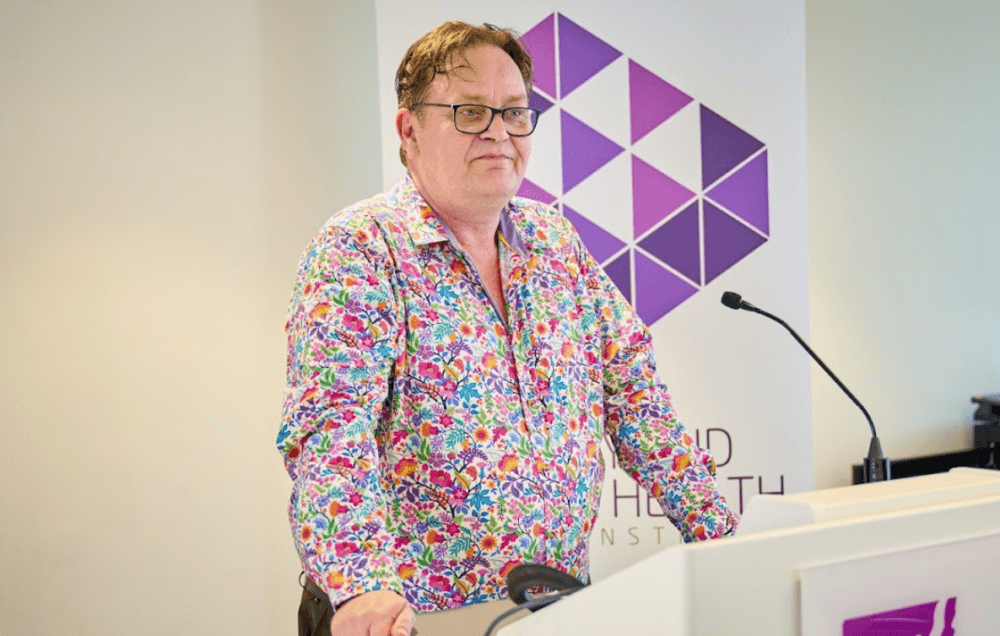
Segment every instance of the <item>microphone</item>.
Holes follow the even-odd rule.
[[[743,300],[740,294],[730,291],[726,291],[723,295],[721,301],[724,305],[732,309],[743,309],[753,311],[757,311],[757,308],[751,304]]]
[[[726,290],[721,299],[722,304],[734,310],[745,310],[760,314],[775,321],[785,327],[796,340],[859,408],[866,418],[870,427],[872,434],[868,455],[863,461],[865,483],[881,481],[887,481],[891,479],[891,462],[884,454],[873,421],[866,409],[860,402],[813,351],[805,341],[783,320],[743,300],[740,294]]]

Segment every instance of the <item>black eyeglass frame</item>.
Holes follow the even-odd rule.
[[[526,106],[518,106],[503,108],[495,108],[480,104],[469,103],[455,104],[431,103],[423,102],[412,105],[412,107],[429,106],[445,107],[453,109],[453,122],[457,131],[464,134],[478,135],[487,131],[490,127],[496,115],[500,114],[507,134],[513,137],[526,137],[531,135],[537,127],[538,121],[542,112],[540,109],[531,108]],[[464,106],[472,106],[480,108],[484,108],[492,112],[489,120],[484,128],[478,132],[464,131],[459,128],[457,120],[457,110]],[[505,116],[506,112],[513,110],[524,110],[533,112],[535,115],[532,128],[528,133],[512,133],[509,129]]]

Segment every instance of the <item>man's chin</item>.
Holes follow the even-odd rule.
[[[520,185],[523,178],[508,174],[501,177],[489,178],[482,179],[477,190],[481,196],[508,201],[515,195]]]

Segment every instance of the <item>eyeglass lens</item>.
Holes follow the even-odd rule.
[[[457,127],[461,132],[479,134],[488,129],[492,122],[493,112],[489,108],[478,105],[462,105],[455,109],[455,122]],[[536,124],[536,113],[528,108],[509,108],[504,110],[503,117],[507,132],[514,135],[526,135],[532,132]]]

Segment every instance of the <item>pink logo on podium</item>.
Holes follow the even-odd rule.
[[[558,206],[578,231],[588,249],[647,324],[653,324],[769,240],[768,159],[766,144],[721,115],[560,13],[553,13],[525,33],[522,40],[534,59],[535,78],[529,104],[545,113],[534,139],[533,160],[518,195]]]
[[[931,602],[846,620],[843,625],[843,636],[955,636],[953,624],[956,613],[956,598],[952,597],[945,602],[942,615],[936,620],[935,615],[939,602]]]

